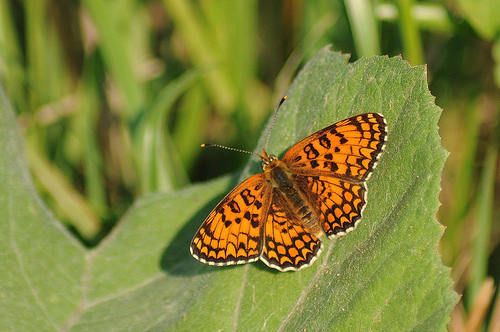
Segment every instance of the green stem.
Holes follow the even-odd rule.
[[[399,11],[401,35],[403,46],[403,56],[409,61],[411,65],[419,65],[424,63],[423,47],[417,22],[413,16],[413,10],[414,4],[413,0],[398,0],[397,3]]]
[[[487,148],[483,171],[481,177],[478,190],[478,210],[476,223],[474,228],[477,233],[474,239],[471,266],[471,280],[469,288],[469,295],[468,300],[469,308],[474,301],[488,273],[489,250],[491,233],[492,215],[494,200],[494,192],[496,169],[500,137],[500,126],[497,124],[491,141]]]
[[[372,7],[370,1],[362,0],[345,0],[345,4],[349,20],[358,57],[371,57],[374,55],[378,55],[381,53],[379,45],[380,45],[379,38],[377,32],[378,30],[376,25]]]

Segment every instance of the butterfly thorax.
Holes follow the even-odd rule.
[[[317,217],[308,200],[305,194],[296,184],[293,173],[286,163],[282,162],[273,155],[268,155],[265,150],[260,156],[263,162],[263,167],[267,181],[273,189],[273,196],[280,196],[280,198],[288,203],[289,213],[299,216],[303,226],[305,226],[310,233],[319,237],[322,233],[318,221]],[[290,218],[290,220],[294,220],[294,218]]]

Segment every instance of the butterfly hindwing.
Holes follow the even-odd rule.
[[[196,234],[192,241],[190,249],[193,256],[202,262],[212,265],[224,265],[241,264],[257,260],[261,256],[264,219],[270,206],[271,196],[271,187],[265,182],[263,173],[254,175],[243,182],[227,195],[209,215]]]
[[[261,258],[268,266],[273,267],[281,271],[298,270],[311,264],[318,256],[321,251],[321,241],[314,235],[309,233],[298,219],[296,214],[291,211],[288,204],[282,197],[280,193],[275,191],[272,197],[272,201],[265,226],[265,233],[263,253]]]
[[[354,228],[361,217],[366,201],[366,189],[364,183],[353,183],[340,178],[324,176],[295,176],[295,181],[305,195],[318,216],[321,227],[327,236],[330,238],[345,234]]]
[[[384,148],[387,134],[385,118],[377,113],[367,113],[351,117],[324,128],[300,141],[286,152],[282,161],[288,165],[295,174],[320,175],[328,175],[360,181],[366,180],[373,170],[380,155]]]

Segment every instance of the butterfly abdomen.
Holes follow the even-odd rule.
[[[274,189],[275,194],[281,195],[288,203],[291,210],[295,215],[299,216],[302,223],[310,233],[319,236],[321,232],[316,214],[313,211],[308,201],[304,198],[304,194],[296,186],[292,180],[291,176],[292,176],[291,172],[287,171],[287,166],[277,160],[275,167],[270,167],[268,171],[270,175],[270,180]]]

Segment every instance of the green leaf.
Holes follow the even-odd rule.
[[[21,138],[13,111],[7,103],[3,90],[0,87],[0,267],[0,330],[6,331],[53,330],[65,324],[78,307],[83,291],[82,277],[85,266],[85,252],[82,246],[57,222],[41,202],[34,189],[21,147]]]
[[[84,331],[105,330],[333,330],[338,331],[369,330],[444,330],[458,296],[453,292],[448,268],[444,267],[436,250],[443,228],[434,218],[439,205],[440,175],[447,154],[440,144],[437,125],[440,112],[427,88],[425,67],[410,66],[399,58],[376,57],[347,64],[348,56],[332,52],[327,47],[320,51],[304,68],[288,91],[289,97],[280,110],[268,142],[269,152],[279,155],[303,137],[338,120],[363,112],[380,112],[387,118],[389,132],[387,146],[378,166],[368,184],[368,203],[362,220],[355,231],[335,241],[324,239],[325,250],[312,266],[298,272],[279,273],[260,262],[241,266],[214,267],[201,264],[189,255],[189,241],[212,208],[240,180],[260,170],[258,158],[252,157],[239,179],[228,178],[190,187],[172,194],[149,194],[138,200],[109,236],[94,250],[85,250],[69,235],[42,205],[34,192],[21,154],[20,139],[11,110],[2,99],[0,130],[1,148],[0,241],[2,246],[0,281],[0,330],[24,329]],[[256,151],[261,151],[268,135],[269,126],[262,136]]]

